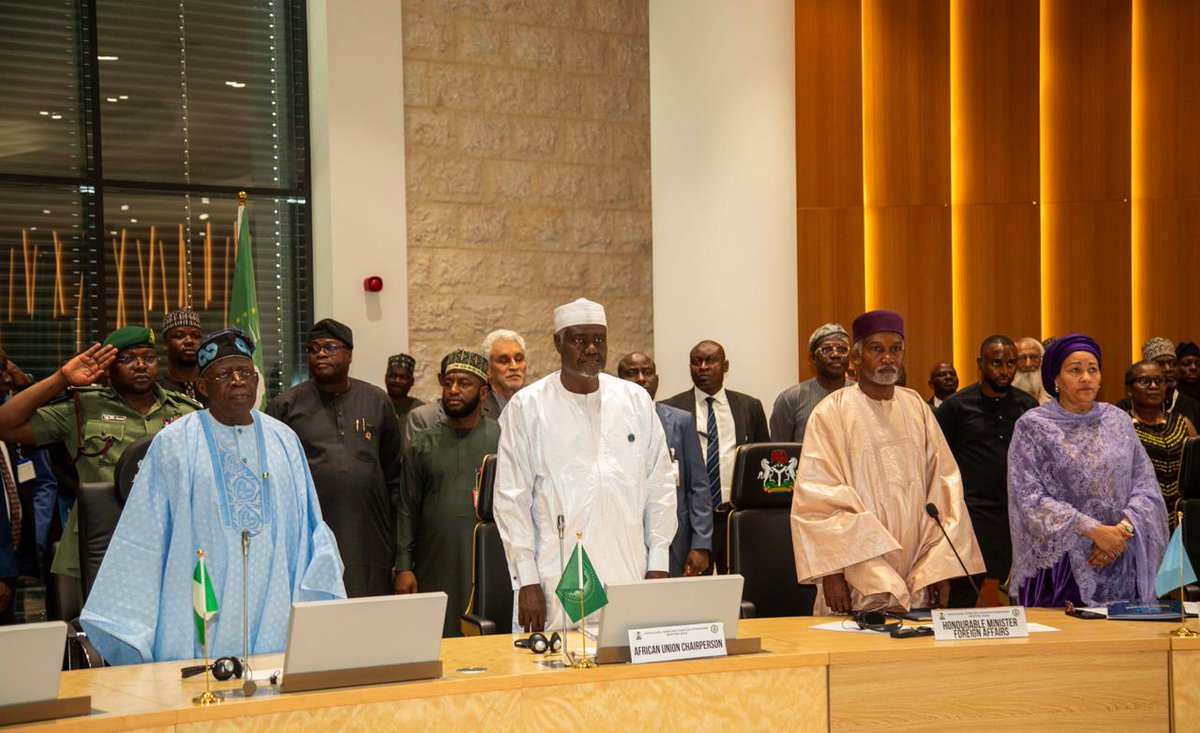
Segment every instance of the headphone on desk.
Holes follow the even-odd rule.
[[[852,618],[860,629],[884,633],[890,633],[902,627],[902,621],[895,621],[889,622],[887,614],[880,611],[857,611],[852,613]]]
[[[226,681],[233,678],[242,678],[243,670],[241,661],[235,657],[219,657],[208,666],[200,665],[185,667],[181,670],[181,677],[185,679],[211,670],[214,678],[218,681]]]
[[[560,652],[562,647],[562,639],[559,633],[554,631],[548,639],[543,633],[538,632],[534,632],[524,639],[518,639],[514,640],[513,644],[515,648],[529,649],[533,653],[537,654],[554,653]]]

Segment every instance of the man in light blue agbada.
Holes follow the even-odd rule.
[[[146,455],[81,618],[81,624],[101,654],[111,665],[193,659],[202,655],[193,624],[192,579],[197,550],[203,549],[221,611],[208,625],[209,657],[242,654],[242,530],[249,530],[249,637],[251,654],[275,653],[284,650],[291,602],[345,598],[343,566],[333,534],[323,520],[300,440],[287,426],[255,410],[257,378],[251,358],[255,345],[240,331],[229,329],[209,336],[198,350],[201,392],[210,399],[209,408],[176,421],[158,434]]]

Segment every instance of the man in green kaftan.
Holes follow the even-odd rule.
[[[397,528],[396,590],[401,593],[444,591],[448,596],[443,636],[461,636],[459,618],[466,609],[472,580],[471,563],[473,529],[476,524],[474,494],[477,474],[485,455],[497,452],[500,429],[495,421],[482,416],[481,407],[488,394],[487,361],[482,355],[459,349],[447,356],[440,379],[446,420],[412,436],[404,454],[404,480],[399,504]]]

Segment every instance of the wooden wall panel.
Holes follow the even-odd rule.
[[[1149,336],[1200,340],[1200,308],[1195,307],[1192,282],[1200,264],[1200,96],[1195,91],[1200,65],[1200,3],[1187,0],[861,0],[797,0],[797,118],[800,346],[804,371],[811,373],[803,346],[812,328],[830,317],[848,322],[862,307],[891,307],[903,312],[910,326],[909,384],[925,392],[928,368],[952,354],[965,384],[973,379],[977,343],[992,332],[1043,337],[1083,331],[1099,339],[1108,362],[1102,400],[1122,397],[1121,373]]]
[[[1041,89],[1042,315],[1043,335],[1083,332],[1096,338],[1108,359],[1100,398],[1112,401],[1123,395],[1122,375],[1131,351],[1132,335],[1130,181],[1131,0],[1043,0],[1041,4]]]
[[[835,320],[849,329],[852,319],[862,312],[864,300],[863,243],[862,45],[860,0],[796,0],[796,84],[798,269],[797,273],[800,380],[814,376],[807,348],[807,338],[818,325]]]
[[[1200,142],[1200,96],[1194,88],[1200,72],[1200,3],[1171,0],[1134,0],[1132,15],[1132,92],[1133,346],[1135,350],[1150,337],[1162,335],[1177,341],[1200,339],[1200,310],[1196,306],[1193,281],[1200,270]]]
[[[979,342],[998,332],[1013,338],[1040,335],[1040,272],[1038,106],[1038,0],[951,0],[950,11],[952,201],[954,360],[964,386],[975,378]]]
[[[863,124],[865,229],[863,234],[867,308],[892,308],[902,313],[906,321],[908,347],[906,361],[909,386],[925,392],[931,366],[952,357],[949,63],[949,0],[863,0]]]

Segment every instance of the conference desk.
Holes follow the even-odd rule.
[[[563,669],[527,651],[513,649],[508,636],[444,640],[442,679],[283,695],[264,685],[253,699],[230,698],[222,706],[194,707],[190,699],[204,689],[201,680],[179,680],[179,662],[63,673],[61,696],[91,694],[94,715],[27,726],[20,730],[200,732],[250,727],[256,730],[331,731],[419,729],[423,731],[624,730],[748,731],[994,729],[1013,725],[1022,730],[1119,728],[1129,730],[1167,730],[1171,721],[1173,676],[1176,720],[1200,719],[1200,640],[1168,637],[1172,624],[1077,620],[1056,612],[1033,609],[1028,619],[1061,629],[1057,632],[1031,634],[1028,639],[949,642],[813,630],[822,618],[754,619],[739,623],[739,637],[762,637],[763,654],[647,665],[607,665],[591,670]],[[256,670],[280,666],[280,655],[257,658]],[[224,682],[213,689],[238,687]]]

